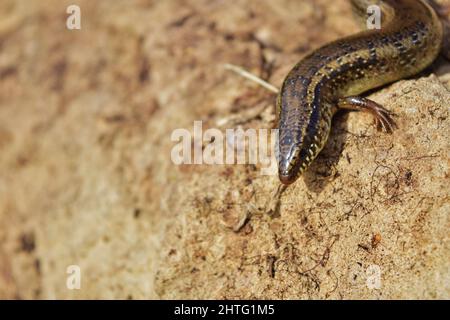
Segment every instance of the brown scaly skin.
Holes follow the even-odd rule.
[[[279,135],[278,164],[280,181],[284,184],[291,184],[303,173],[325,145],[330,131],[332,117],[339,108],[365,111],[373,114],[379,127],[390,133],[395,128],[395,124],[383,107],[358,95],[373,88],[416,74],[433,62],[439,53],[443,38],[442,24],[434,10],[423,0],[387,0],[383,1],[351,0],[355,9],[364,12],[370,4],[379,4],[382,10],[382,24],[380,30],[369,30],[328,44],[314,51],[301,60],[290,72],[284,81],[278,97],[277,108]]]

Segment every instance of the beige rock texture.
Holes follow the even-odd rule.
[[[204,129],[225,124],[257,129],[274,127],[274,94],[224,69],[225,62],[240,65],[278,87],[289,70],[306,52],[327,42],[358,31],[348,1],[306,0],[239,0],[233,1],[183,0],[77,1],[81,9],[81,30],[66,29],[67,7],[73,1],[47,0],[43,1],[1,0],[0,5],[0,299],[198,299],[450,299],[450,146],[450,63],[441,57],[422,74],[375,91],[369,96],[393,112],[399,128],[391,135],[377,132],[369,115],[358,113],[337,114],[327,146],[304,177],[277,196],[278,177],[261,175],[260,165],[175,165],[171,160],[173,129],[186,128],[192,131],[194,121],[202,120]],[[68,267],[74,265],[81,267],[81,289],[67,289]]]

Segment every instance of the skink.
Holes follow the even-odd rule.
[[[374,116],[378,127],[390,132],[395,128],[395,124],[386,109],[375,102],[359,96],[366,91],[418,73],[432,63],[439,54],[443,38],[443,28],[440,20],[436,13],[428,3],[422,0],[387,0],[383,1],[367,0],[351,0],[353,7],[365,15],[368,5],[379,5],[382,13],[381,28],[367,31],[329,43],[307,55],[292,69],[283,82],[277,101],[277,111],[279,135],[278,164],[280,181],[284,184],[291,184],[305,171],[323,148],[328,138],[333,115],[339,108],[371,112]]]

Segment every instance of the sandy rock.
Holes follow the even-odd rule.
[[[303,298],[353,299],[404,298],[450,298],[450,247],[449,140],[450,64],[442,58],[419,76],[392,84],[369,96],[393,112],[399,128],[392,136],[376,131],[369,115],[348,112],[336,116],[329,142],[310,170],[277,198],[278,177],[263,175],[259,165],[175,165],[171,160],[171,133],[178,128],[192,129],[194,121],[202,120],[204,129],[238,123],[243,129],[274,127],[274,95],[222,68],[225,63],[240,65],[279,86],[289,68],[309,50],[331,40],[358,31],[347,1],[205,1],[78,1],[82,11],[82,29],[69,31],[65,26],[67,4],[60,1],[26,2],[10,0],[0,3],[0,298],[164,298],[270,298],[274,299]],[[68,266],[79,265],[82,276],[80,291],[66,288]]]

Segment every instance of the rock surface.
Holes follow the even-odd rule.
[[[222,68],[224,63],[240,65],[279,86],[285,74],[308,50],[358,30],[347,1],[225,1],[191,0],[78,1],[82,11],[82,29],[70,31],[65,26],[67,1],[28,1],[2,0],[0,10],[0,298],[76,298],[219,298],[265,299],[312,298],[344,299],[450,298],[450,176],[449,141],[450,64],[441,58],[423,74],[376,91],[369,97],[391,109],[400,128],[391,135],[376,132],[369,115],[348,112],[335,117],[330,141],[310,170],[276,200],[277,177],[261,175],[258,165],[174,165],[171,160],[171,132],[177,128],[191,129],[195,120],[202,120],[205,128],[244,118],[242,128],[272,128],[274,124],[274,95]],[[81,267],[81,290],[67,290],[67,267],[72,264]]]

